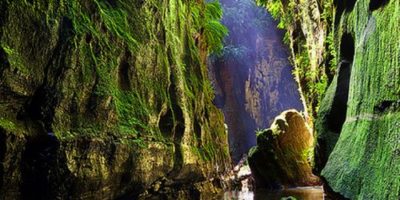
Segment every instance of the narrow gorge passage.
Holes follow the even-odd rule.
[[[289,109],[303,110],[297,84],[292,73],[293,69],[289,60],[289,48],[283,44],[284,31],[278,30],[276,22],[265,8],[257,6],[253,0],[221,0],[224,12],[222,23],[229,29],[229,35],[225,38],[224,47],[221,55],[211,57],[209,66],[212,80],[216,93],[214,103],[223,110],[228,128],[230,151],[233,162],[237,163],[248,151],[252,147],[256,145],[256,131],[270,126],[274,118],[282,112]]]
[[[400,0],[0,0],[0,200],[264,200],[400,200]]]

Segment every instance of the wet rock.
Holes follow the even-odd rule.
[[[276,118],[272,124],[270,129],[259,131],[257,135],[257,145],[250,150],[248,160],[257,188],[275,189],[279,189],[286,186],[307,186],[319,184],[319,179],[312,174],[312,167],[310,163],[312,156],[314,138],[302,115],[298,112],[294,110],[290,110],[284,112]]]
[[[245,155],[239,162],[228,174],[225,181],[227,185],[225,188],[228,190],[233,191],[253,191],[254,180],[252,176],[250,168],[247,161],[247,155]]]

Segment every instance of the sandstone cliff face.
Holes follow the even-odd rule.
[[[225,41],[226,45],[223,54],[212,63],[210,72],[216,89],[216,105],[222,109],[224,113],[229,132],[229,142],[233,160],[237,162],[246,154],[251,147],[256,145],[255,130],[269,127],[275,117],[284,110],[293,109],[303,110],[297,85],[292,74],[292,67],[288,59],[289,51],[282,41],[283,36],[283,32],[276,28],[276,23],[270,15],[264,10],[258,7],[251,0],[241,1],[225,0],[220,2],[222,2],[225,10],[223,22],[230,30],[230,34]]]
[[[267,7],[272,16],[279,21],[278,27],[286,30],[284,41],[290,48],[291,62],[294,68],[293,73],[296,79],[304,107],[306,108],[305,113],[308,123],[312,124],[317,112],[319,106],[319,102],[322,98],[325,88],[331,77],[331,70],[329,66],[333,56],[330,50],[324,50],[329,47],[329,42],[332,37],[333,32],[329,26],[333,17],[331,12],[332,8],[331,0],[292,0],[288,1],[274,0],[257,0],[258,3]]]
[[[212,104],[213,92],[207,77],[207,69],[204,63],[209,46],[203,34],[207,7],[202,1],[183,1],[179,0],[161,1],[26,1],[0,1],[0,104],[0,195],[2,199],[35,198],[110,199],[127,195],[138,195],[153,185],[155,189],[148,191],[156,193],[161,191],[160,186],[166,188],[201,189],[207,186],[192,186],[188,183],[209,181],[225,171],[230,160],[222,114]]]

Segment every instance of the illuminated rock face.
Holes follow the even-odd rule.
[[[241,158],[252,146],[256,145],[256,141],[255,130],[268,127],[275,117],[281,112],[288,109],[292,109],[303,110],[297,85],[292,74],[292,67],[289,61],[289,52],[287,47],[283,43],[283,32],[276,28],[277,24],[267,12],[262,8],[255,6],[251,0],[238,2],[229,0],[221,1],[225,11],[223,22],[230,30],[230,34],[226,40],[226,47],[223,55],[211,63],[211,75],[216,91],[216,95],[215,104],[223,110],[229,133],[229,140],[232,158],[237,163]],[[243,15],[236,15],[233,13],[243,13]]]
[[[276,117],[270,128],[258,132],[257,137],[257,146],[250,150],[248,161],[258,189],[277,189],[283,186],[307,186],[320,184],[317,176],[313,176],[311,162],[313,151],[314,138],[310,129],[301,114],[294,110],[288,110]]]
[[[215,4],[196,1],[171,0],[167,1],[152,0],[130,1],[126,0],[110,1],[101,0],[59,1],[0,1],[0,199],[115,199],[129,194],[133,198],[151,188],[154,195],[160,192],[184,195],[189,190],[197,194],[208,188],[211,194],[218,191],[209,180],[214,178],[216,184],[220,174],[225,172],[230,163],[227,140],[222,113],[212,104],[213,92],[208,79],[205,56],[210,45],[202,35],[207,29],[201,26],[209,22],[204,16],[211,5],[214,13],[219,10]],[[213,25],[218,24],[218,17],[214,17]],[[172,191],[181,189],[185,191],[179,194]]]

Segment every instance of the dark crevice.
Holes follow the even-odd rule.
[[[198,119],[195,119],[194,124],[194,132],[199,142],[201,142],[201,127]]]
[[[354,8],[357,1],[358,0],[334,0],[334,4],[336,7],[338,12],[341,13],[344,11],[352,11]]]
[[[183,163],[183,158],[181,146],[181,142],[183,137],[184,131],[184,122],[182,110],[178,107],[175,112],[177,117],[177,123],[174,129],[174,138],[175,152],[174,165],[172,173],[173,178],[175,174],[179,173],[180,169],[181,170]]]
[[[172,110],[169,108],[165,114],[160,117],[159,126],[160,130],[163,135],[167,137],[171,137],[173,130],[174,126],[173,115]]]
[[[7,149],[5,148],[7,147],[6,142],[7,144],[6,138],[6,134],[4,130],[0,127],[0,164],[0,188],[4,187],[3,186],[3,184],[4,168],[2,163],[4,163],[5,156],[6,152]]]
[[[383,7],[389,3],[389,0],[370,0],[369,9],[371,12],[376,10],[382,7]]]
[[[67,17],[63,17],[61,21],[61,24],[59,32],[60,38],[62,41],[66,41],[71,37],[74,35],[74,30],[73,23],[71,19]]]
[[[55,108],[58,103],[57,91],[52,87],[44,86],[42,86],[37,89],[29,103],[25,106],[25,110],[22,111],[23,118],[27,117],[30,119],[36,120],[38,121],[42,121],[44,125],[47,132],[52,132],[51,127],[52,122],[55,112]]]
[[[335,93],[331,110],[327,117],[328,128],[332,131],[339,134],[345,121],[346,117],[349,88],[351,72],[351,66],[353,61],[354,53],[354,42],[353,37],[349,34],[344,34],[341,41],[340,50],[340,54],[341,60],[339,64],[338,71],[337,85]]]
[[[158,124],[164,127],[165,131],[170,131],[171,133],[167,132],[163,134],[172,134],[171,136],[173,140],[175,148],[174,164],[173,169],[169,175],[171,178],[175,178],[175,177],[180,171],[182,167],[183,158],[181,146],[181,142],[184,134],[184,129],[185,131],[183,112],[178,103],[177,94],[177,87],[175,84],[175,79],[173,74],[171,74],[171,84],[169,88],[169,93],[171,105],[170,112],[167,116],[163,118],[163,123],[167,123],[166,125]],[[172,129],[171,128],[171,123],[173,124]]]
[[[325,74],[327,75],[328,81],[327,80],[328,85],[330,85],[334,77],[334,71],[330,69],[332,68],[328,67],[331,66],[330,63],[331,60],[336,59],[331,55],[327,55],[327,57],[325,63]]]
[[[340,58],[339,63],[337,69],[337,81],[334,95],[333,100],[330,110],[326,117],[325,127],[330,131],[326,134],[332,134],[326,137],[330,138],[329,140],[320,138],[318,140],[318,145],[316,149],[317,153],[315,159],[317,164],[313,171],[318,175],[324,167],[328,159],[333,147],[337,141],[342,129],[344,123],[346,119],[347,111],[347,106],[349,93],[349,89],[351,74],[351,70],[355,52],[354,40],[351,34],[345,33],[342,37],[340,44]]]
[[[341,61],[345,61],[352,62],[354,58],[355,48],[353,36],[349,33],[344,33],[346,34],[343,34],[340,45],[340,55]]]
[[[349,12],[351,12],[354,8],[355,4],[357,0],[334,0],[334,4],[336,8],[336,13],[335,24],[338,24],[341,16],[344,11]]]
[[[7,13],[8,9],[8,1],[0,1],[0,11],[1,9],[0,16],[0,27],[3,27],[3,25],[4,25],[7,18],[6,15],[7,17],[8,11]],[[2,28],[0,28],[0,34],[1,36],[3,31]]]
[[[374,110],[376,114],[385,113],[385,112],[394,111],[398,111],[400,107],[400,100],[397,101],[393,100],[383,100],[374,107]]]
[[[42,84],[39,88],[37,88],[33,96],[27,103],[23,109],[18,114],[18,119],[23,120],[30,119],[40,121],[42,122],[47,132],[52,132],[51,124],[55,113],[55,109],[58,104],[60,94],[57,90],[57,84],[59,84],[60,80],[63,75],[67,65],[66,60],[67,59],[65,55],[67,55],[69,50],[71,41],[70,40],[74,35],[72,22],[68,17],[63,17],[61,21],[61,25],[59,29],[59,39],[50,59],[46,66],[46,75]]]
[[[91,34],[89,33],[87,33],[85,37],[85,39],[86,43],[90,43],[91,42],[93,38]]]
[[[4,70],[5,69],[9,67],[9,63],[7,58],[7,54],[6,53],[2,47],[0,47],[0,76]]]
[[[121,177],[121,185],[130,185],[130,187],[125,190],[125,193],[114,199],[119,200],[126,200],[139,199],[139,195],[145,191],[145,189],[144,185],[139,182],[135,182],[138,180],[135,181],[131,170],[124,170],[124,171]],[[125,163],[123,164],[122,169],[134,169],[135,167],[135,157],[133,156],[129,156],[129,157]]]
[[[130,56],[129,56],[128,52],[126,52],[124,57],[121,62],[119,66],[118,76],[119,78],[118,83],[119,81],[119,87],[124,90],[129,90],[130,88],[129,68],[130,66],[128,62]]]
[[[108,166],[113,166],[114,163],[116,159],[116,154],[117,156],[116,152],[117,148],[115,142],[116,138],[113,138],[110,143],[110,146],[108,147],[109,151],[107,154],[108,155],[107,158],[107,162]]]
[[[184,126],[184,122],[183,113],[180,107],[178,107],[175,109],[176,123],[177,123],[175,127],[174,134],[174,139],[175,143],[176,143],[180,145],[183,137],[185,128]]]
[[[52,170],[54,170],[57,163],[57,154],[60,144],[56,137],[52,133],[48,133],[50,134],[40,136],[36,138],[31,138],[27,143],[26,148],[22,155],[21,159],[22,159],[21,163],[23,163],[21,167],[22,173],[22,180],[21,191],[23,195],[23,199],[50,199],[52,195],[51,187],[52,187],[51,177]]]

